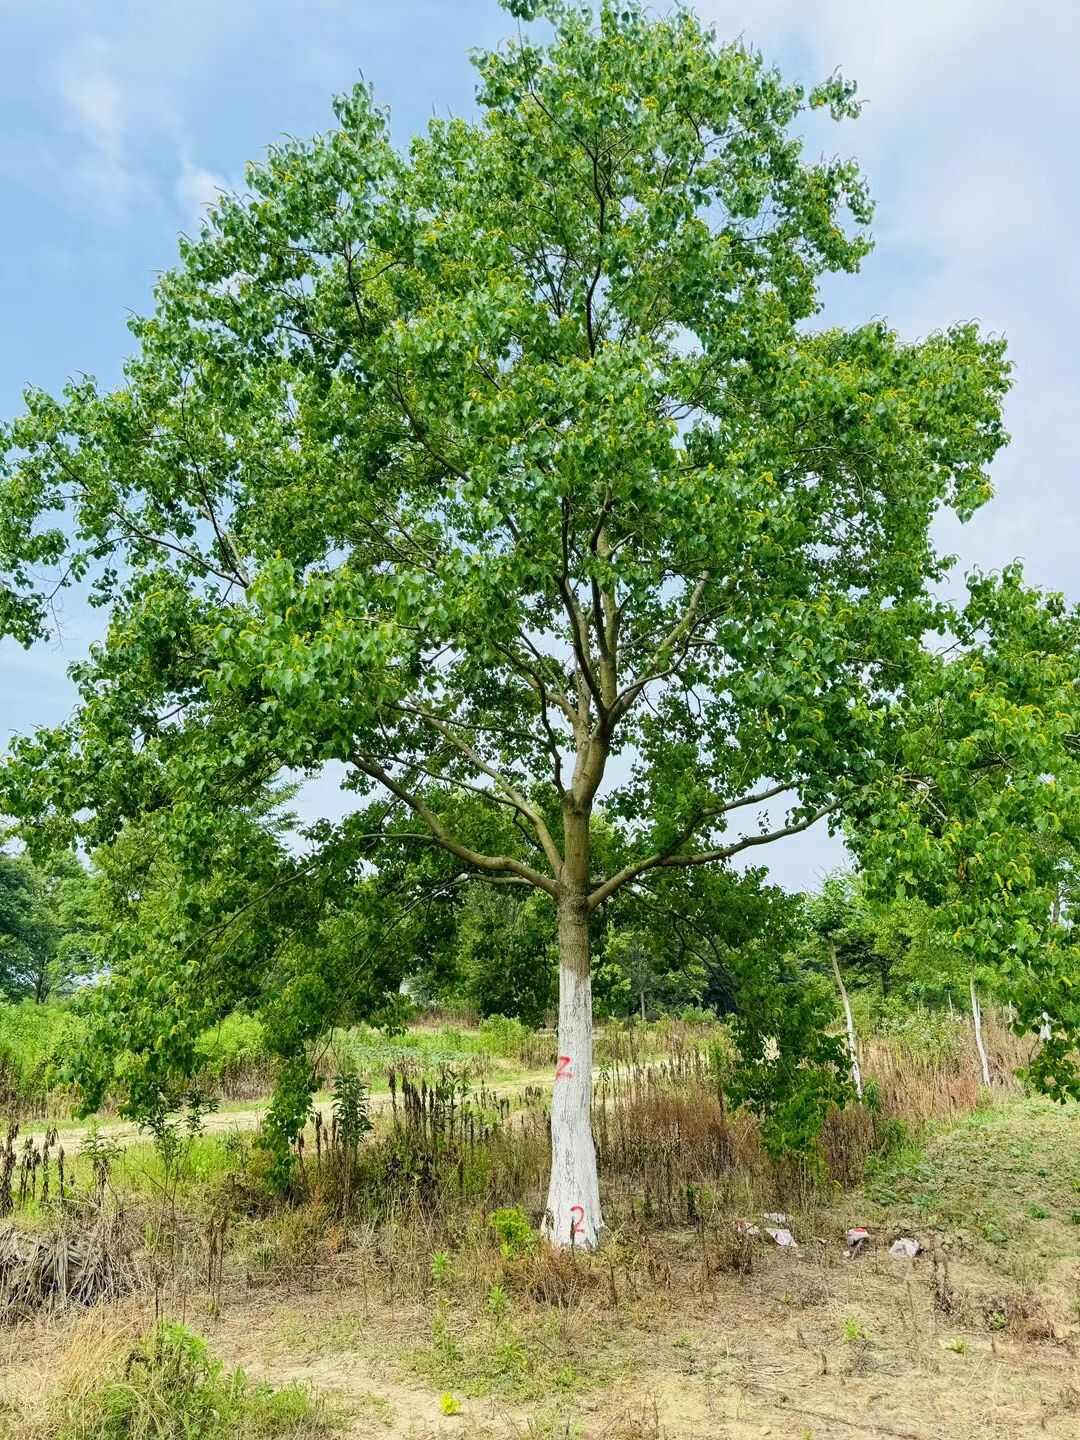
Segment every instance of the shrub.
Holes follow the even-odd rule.
[[[501,1253],[504,1259],[513,1259],[531,1252],[536,1246],[537,1234],[527,1217],[521,1210],[514,1206],[496,1210],[489,1216],[488,1224],[498,1239]]]
[[[158,1440],[161,1436],[183,1440],[268,1440],[272,1437],[311,1437],[330,1434],[332,1427],[318,1401],[303,1386],[291,1385],[278,1389],[251,1383],[241,1370],[229,1371],[211,1354],[203,1340],[181,1325],[162,1322],[125,1356],[116,1351],[108,1374],[90,1389],[63,1395],[54,1405],[41,1440]]]
[[[68,1002],[40,1004],[28,1000],[13,1004],[0,1001],[0,1114],[41,1118],[47,1113],[54,1098],[65,1109],[66,1095],[54,1094],[61,1083],[63,1065],[67,1057],[80,1044],[86,1024]]]

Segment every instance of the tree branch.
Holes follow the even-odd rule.
[[[612,718],[617,719],[627,712],[646,685],[671,671],[660,667],[663,656],[682,640],[687,640],[692,633],[701,602],[711,574],[707,570],[696,583],[684,613],[655,649],[638,675],[617,698],[612,708]]]
[[[417,716],[440,734],[477,769],[496,784],[513,807],[531,823],[554,875],[558,875],[562,862],[562,857],[542,815],[496,767],[487,763],[469,743],[455,733],[452,726],[442,719],[421,707],[403,704],[400,708]]]
[[[725,860],[748,848],[772,842],[805,830],[838,807],[836,802],[817,810],[804,820],[757,836],[743,837],[729,845],[707,851],[684,854],[660,851],[628,865],[604,882],[589,895],[587,903],[590,912],[596,909],[621,887],[638,876],[652,869],[697,866]],[[751,797],[731,804],[730,808],[753,802]]]
[[[355,749],[349,759],[363,773],[376,780],[417,814],[427,826],[437,844],[467,864],[482,872],[507,872],[518,876],[555,897],[558,888],[554,879],[546,876],[511,856],[492,856],[476,851],[453,838],[435,813],[428,805],[393,776],[373,757]]]

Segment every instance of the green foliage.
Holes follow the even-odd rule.
[[[1014,566],[995,577],[969,576],[967,605],[952,621],[957,640],[942,655],[927,653],[898,714],[897,739],[902,766],[871,791],[866,809],[851,826],[851,838],[875,897],[914,905],[918,923],[918,952],[930,956],[938,979],[965,991],[970,978],[1012,1008],[1017,1029],[1038,1039],[1047,1012],[1052,1032],[1036,1044],[1027,1075],[1036,1087],[1061,1097],[1080,1094],[1076,1047],[1080,1032],[1080,1001],[1075,984],[1078,934],[1070,923],[1057,923],[1063,855],[1075,855],[1080,841],[1080,780],[1075,739],[1080,730],[1080,691],[1075,680],[1080,644],[1080,614],[1067,608],[1060,596],[1027,591]]]
[[[494,1014],[483,1019],[479,1028],[480,1043],[486,1053],[505,1059],[518,1060],[531,1039],[529,1028],[517,1017]]]
[[[554,1000],[557,957],[554,912],[547,898],[537,892],[520,899],[479,885],[469,888],[456,919],[456,995],[483,1016],[501,1015],[518,1017],[527,1027],[540,1024]]]
[[[852,1096],[849,1059],[844,1038],[828,1032],[836,1014],[836,997],[832,986],[813,974],[801,970],[795,958],[758,950],[743,953],[743,968],[736,974],[738,1003],[728,1023],[737,1056],[729,1069],[719,1057],[715,1068],[725,1079],[726,1092],[733,1104],[750,1106],[761,1118],[763,1143],[772,1155],[796,1152],[813,1158],[823,1122],[830,1106],[845,1104]]]
[[[11,1114],[34,1108],[42,1108],[62,1081],[70,1055],[82,1045],[86,1024],[69,1003],[48,1002],[41,1005],[30,999],[15,1004],[0,1003],[0,1113]]]
[[[966,323],[908,343],[878,320],[849,330],[814,326],[826,277],[859,269],[873,206],[853,161],[808,159],[799,136],[807,110],[857,116],[854,86],[837,77],[807,93],[681,8],[654,20],[636,0],[602,0],[598,8],[513,0],[515,14],[548,18],[554,34],[477,54],[478,118],[433,121],[402,155],[365,86],[335,102],[336,127],[308,142],[286,140],[247,171],[244,195],[223,197],[156,287],[154,313],[131,322],[137,350],[112,393],[81,377],[57,399],[36,391],[0,437],[0,630],[27,644],[45,633],[51,582],[85,584],[110,617],[106,636],[73,671],[81,701],[70,723],[16,741],[0,774],[0,802],[38,849],[83,840],[112,890],[109,970],[79,1073],[89,1098],[122,1088],[131,1114],[152,1114],[196,1063],[198,1037],[241,1004],[258,1016],[280,1072],[267,1129],[281,1165],[310,1105],[312,1045],[331,1025],[401,1017],[394,1000],[421,919],[446,918],[467,876],[535,891],[526,900],[467,898],[459,962],[481,1009],[537,1015],[550,992],[548,899],[558,901],[576,944],[607,902],[666,903],[679,868],[702,874],[744,850],[826,818],[881,837],[864,845],[867,866],[946,897],[956,812],[980,898],[951,917],[962,950],[981,965],[1003,952],[1024,1025],[1050,997],[1063,1026],[1032,1068],[1044,1080],[1064,1061],[1073,1025],[1064,944],[1040,961],[1042,901],[1024,900],[1013,831],[1031,824],[1037,788],[1075,724],[1064,644],[1050,631],[1024,662],[1007,620],[1041,624],[1019,581],[973,587],[973,604],[993,623],[995,684],[982,687],[968,658],[943,667],[925,654],[925,634],[980,626],[937,598],[948,567],[930,532],[943,509],[967,517],[988,498],[1009,371],[1003,344]],[[736,1009],[744,1099],[765,1108],[774,1142],[806,1139],[839,1088],[825,996],[783,957],[726,942],[708,957],[680,939],[678,1000]],[[343,821],[309,826],[302,857],[267,823],[266,784],[285,770],[313,776],[334,763],[358,805]],[[1034,653],[1054,655],[1052,708],[1005,717],[988,696],[1047,688]],[[780,795],[788,823],[763,831],[740,819]],[[979,770],[1008,730],[1011,786]],[[685,881],[674,908],[716,909],[706,886]],[[426,958],[436,970],[452,949],[442,933]],[[779,1065],[760,1058],[770,1036],[782,1046]],[[916,787],[932,774],[932,809]]]
[[[48,998],[59,998],[90,978],[98,967],[97,949],[96,880],[79,862],[67,855],[53,855],[46,864],[35,864],[27,854],[15,855],[0,852],[0,999],[30,998],[41,1004]]]
[[[233,1012],[199,1035],[195,1042],[195,1055],[199,1073],[212,1083],[231,1072],[257,1065],[268,1057],[264,1027],[256,1016],[240,1012]]]
[[[510,1260],[529,1253],[536,1247],[538,1236],[528,1217],[516,1206],[494,1210],[488,1217],[488,1224],[498,1240],[500,1251],[504,1259]]]
[[[241,1370],[227,1373],[200,1337],[179,1324],[163,1322],[131,1351],[114,1375],[103,1377],[98,1388],[58,1404],[56,1424],[49,1430],[49,1440],[212,1440],[295,1440],[332,1433],[324,1411],[306,1388],[295,1384],[278,1389],[249,1382]]]
[[[348,1151],[353,1152],[373,1127],[369,1114],[368,1091],[362,1080],[355,1073],[343,1073],[334,1078],[331,1104],[339,1136]]]

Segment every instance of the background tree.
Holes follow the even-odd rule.
[[[1078,954],[1072,927],[1058,923],[1061,879],[1080,841],[1080,613],[1057,596],[1025,588],[1018,568],[1009,566],[998,576],[969,576],[967,604],[953,616],[953,640],[942,654],[926,653],[902,703],[894,770],[867,794],[867,809],[852,818],[849,838],[862,864],[872,894],[911,903],[921,930],[911,972],[970,996],[976,1030],[980,992],[1008,1006],[1015,1027],[1037,1041],[1027,1075],[1038,1087],[1062,1098],[1080,1094],[1076,1047],[1080,1031],[1080,1004],[1076,984]],[[978,1038],[984,1079],[990,1080],[981,1034]]]
[[[336,130],[309,143],[287,141],[247,172],[247,195],[223,199],[158,287],[154,315],[132,322],[138,350],[113,393],[80,379],[58,401],[35,391],[1,443],[0,556],[5,629],[28,642],[43,631],[48,610],[34,579],[52,564],[110,609],[109,634],[74,671],[82,701],[70,724],[17,742],[4,772],[3,801],[37,845],[78,832],[98,844],[144,814],[176,856],[210,852],[224,807],[239,806],[286,766],[307,774],[339,761],[347,790],[373,798],[345,834],[328,829],[292,876],[337,875],[341,847],[435,846],[488,884],[536,888],[556,909],[559,950],[559,1050],[573,1061],[554,1091],[547,1232],[556,1243],[594,1244],[602,1225],[590,1115],[592,1065],[590,925],[619,890],[656,871],[711,865],[844,812],[893,756],[892,724],[926,632],[948,621],[933,592],[948,568],[931,543],[931,523],[943,507],[967,515],[990,494],[985,468],[1003,442],[1004,347],[967,325],[909,344],[883,325],[810,330],[823,274],[855,271],[869,247],[870,200],[851,161],[806,159],[798,131],[807,107],[855,116],[854,88],[835,78],[807,95],[739,45],[723,45],[687,11],[653,22],[634,0],[603,0],[598,15],[553,1],[513,8],[553,19],[555,39],[478,55],[478,119],[436,121],[399,156],[366,89],[338,101]],[[516,849],[478,849],[455,828],[454,794],[475,796],[514,824]],[[608,815],[626,825],[633,852],[613,871],[593,851],[600,786]],[[814,1103],[833,1082],[785,1055],[789,1081]],[[773,993],[744,975],[746,994],[778,1025]],[[754,819],[767,800],[787,811],[780,822]]]
[[[75,858],[62,854],[38,866],[27,855],[0,855],[0,996],[9,999],[29,998],[39,1003],[68,993],[91,977],[98,967],[95,949],[94,878]]]
[[[466,890],[457,923],[456,946],[457,994],[484,1017],[496,1014],[519,1019],[532,1027],[542,1023],[556,996],[557,950],[553,911],[544,897],[532,893],[521,896],[474,885]]]
[[[316,865],[285,843],[294,819],[284,808],[290,791],[267,790],[248,807],[220,810],[208,818],[193,856],[173,846],[177,833],[166,814],[155,812],[129,824],[94,856],[101,879],[97,904],[102,926],[101,958],[109,970],[108,981],[89,992],[83,1007],[89,1030],[71,1066],[88,1110],[96,1109],[107,1096],[119,1099],[124,1112],[144,1120],[159,1118],[177,1105],[200,1064],[199,1041],[211,1027],[238,1010],[258,1017],[267,1051],[279,1061],[278,1081],[264,1128],[282,1180],[288,1175],[289,1144],[310,1113],[316,1048],[333,1028],[363,1020],[394,1025],[404,1017],[399,988],[409,960],[400,940],[411,906],[377,891],[356,848],[338,835],[329,864],[327,841]]]
[[[826,878],[819,893],[811,898],[807,907],[810,924],[816,938],[827,956],[829,968],[836,985],[844,1017],[852,1084],[858,1098],[862,1099],[863,1083],[857,1035],[852,1009],[841,963],[841,953],[853,948],[864,950],[867,946],[866,930],[852,877],[838,872]]]
[[[36,888],[33,868],[27,857],[0,853],[0,991],[7,999],[20,992],[37,938]]]

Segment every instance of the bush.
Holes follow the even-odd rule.
[[[180,1440],[268,1440],[272,1437],[312,1437],[329,1434],[332,1428],[322,1408],[307,1389],[295,1384],[276,1390],[267,1385],[253,1385],[240,1369],[228,1373],[199,1337],[181,1325],[163,1322],[124,1357],[116,1353],[110,1374],[85,1393],[64,1395],[56,1405],[41,1440]]]
[[[202,1085],[221,1093],[226,1099],[248,1099],[264,1093],[271,1082],[273,1061],[266,1047],[263,1024],[252,1015],[234,1012],[199,1037],[195,1048]]]
[[[524,1213],[518,1207],[509,1207],[496,1210],[489,1216],[488,1223],[499,1241],[500,1252],[504,1259],[510,1260],[529,1253],[535,1248],[537,1241],[537,1233]]]
[[[534,1033],[518,1019],[499,1015],[492,1015],[484,1019],[479,1027],[482,1046],[486,1053],[499,1058],[517,1060]]]
[[[0,1115],[40,1117],[46,1114],[52,1102],[64,1098],[55,1093],[60,1085],[64,1061],[80,1045],[86,1024],[69,1003],[60,1002],[40,1004],[27,1000],[15,1003],[0,1002]]]

